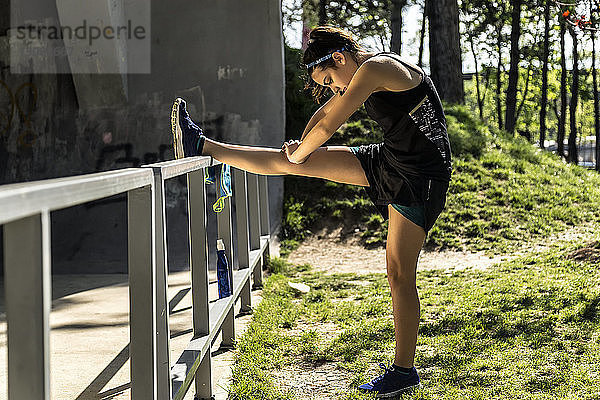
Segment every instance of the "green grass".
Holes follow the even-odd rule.
[[[561,231],[568,227],[600,220],[600,175],[593,171],[564,163],[551,154],[539,151],[532,152],[530,162],[513,156],[507,150],[499,148],[488,151],[478,159],[468,157],[457,159],[454,164],[455,173],[449,189],[446,210],[441,214],[428,239],[429,243],[443,247],[504,252],[538,237],[547,237],[552,233]]]
[[[445,107],[453,156],[453,174],[445,209],[428,236],[426,246],[467,250],[485,250],[496,253],[508,251],[528,241],[549,236],[575,225],[600,221],[600,174],[565,162],[556,155],[537,149],[521,137],[511,137],[506,133],[483,124],[463,106],[449,105]],[[367,246],[383,246],[387,235],[387,221],[383,221],[361,187],[335,183],[319,179],[289,176],[285,180],[284,220],[280,237],[285,254],[309,233],[321,225],[342,226],[347,232],[359,229],[363,244]],[[327,143],[351,145],[380,141],[382,132],[359,112],[354,120],[345,126]]]
[[[529,255],[482,270],[444,271],[419,271],[417,280],[421,302],[421,321],[415,362],[420,372],[424,388],[415,394],[414,399],[600,399],[600,276],[596,268],[600,255],[600,236],[586,243],[554,243],[550,249]],[[272,383],[271,374],[287,365],[301,361],[315,366],[333,362],[338,370],[351,375],[343,399],[368,399],[353,388],[374,376],[376,362],[390,363],[394,345],[389,288],[384,273],[361,276],[350,274],[327,275],[311,270],[309,265],[291,266],[283,259],[276,258],[280,271],[266,279],[262,301],[255,311],[250,327],[237,344],[236,359],[230,391],[233,399],[294,399],[293,393],[284,393]],[[295,295],[287,285],[290,280],[303,282],[311,286],[311,293],[302,297]],[[328,339],[316,329],[294,329],[299,325],[319,326],[325,323],[336,326],[332,338]],[[577,259],[573,252],[585,244],[596,259]]]

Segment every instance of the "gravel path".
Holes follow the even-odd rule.
[[[385,254],[385,248],[367,249],[358,243],[358,237],[351,237],[345,240],[340,240],[340,229],[335,229],[328,232],[322,230],[310,236],[295,250],[289,254],[288,261],[294,264],[311,264],[315,270],[322,271],[326,273],[347,273],[366,274],[375,272],[380,273],[386,273]],[[592,224],[573,227],[544,239],[540,239],[535,242],[526,244],[517,250],[509,254],[495,255],[491,256],[482,251],[473,252],[449,250],[439,251],[422,249],[419,257],[418,270],[430,269],[459,270],[467,268],[485,269],[495,264],[532,252],[542,251],[558,240],[563,241],[583,241],[591,237],[599,230],[599,226]]]

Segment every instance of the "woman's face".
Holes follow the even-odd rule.
[[[358,67],[356,63],[347,53],[335,52],[332,57],[335,62],[337,68],[331,68],[331,67],[323,69],[317,66],[311,74],[312,79],[318,84],[329,88],[334,92],[332,93],[343,95],[345,92],[352,78]]]

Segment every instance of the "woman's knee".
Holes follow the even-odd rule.
[[[284,174],[288,175],[311,176],[311,170],[313,169],[311,161],[311,157],[313,154],[304,162],[299,164],[296,164],[289,161],[286,155],[282,153],[282,158],[277,160],[278,167],[282,172]],[[321,149],[317,149],[315,152],[319,151]]]
[[[386,258],[387,275],[390,285],[395,286],[412,287],[416,285],[416,263],[409,260],[396,259]]]

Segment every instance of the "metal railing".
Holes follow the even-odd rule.
[[[233,246],[235,242],[240,269],[233,271],[233,295],[208,303],[208,257],[205,173],[204,168],[221,164],[210,157],[195,157],[109,172],[0,186],[0,224],[4,226],[4,267],[8,346],[8,400],[37,399],[50,400],[49,335],[49,319],[51,300],[50,212],[127,192],[128,224],[128,266],[129,274],[131,399],[136,400],[183,399],[194,380],[196,399],[207,399],[212,397],[211,357],[210,348],[220,331],[224,346],[233,345],[235,335],[234,320],[234,306],[239,298],[243,311],[249,311],[251,304],[251,277],[255,286],[262,286],[262,269],[269,254],[270,235],[267,188],[267,178],[233,168],[233,196],[225,199],[224,209],[217,216],[217,235],[224,240],[228,258],[233,265]],[[187,174],[193,328],[193,338],[172,367],[169,354],[169,309],[167,295],[165,180]],[[232,239],[231,199],[235,200],[237,237]]]

